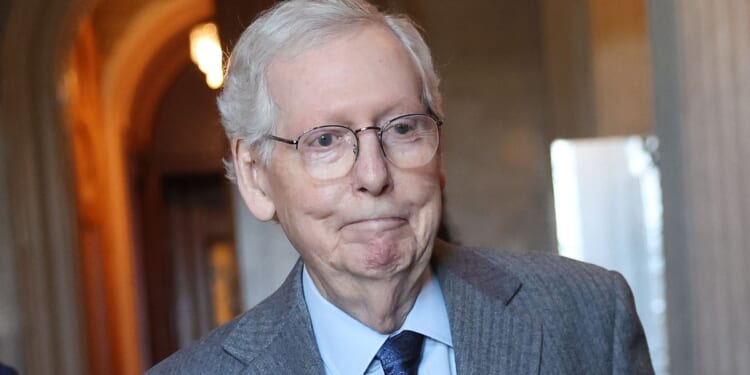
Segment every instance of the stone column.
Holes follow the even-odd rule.
[[[13,292],[3,292],[3,303],[12,303],[2,309],[10,312],[17,327],[13,337],[16,345],[12,366],[25,374],[80,374],[86,372],[86,356],[83,337],[79,292],[77,240],[74,235],[76,227],[69,172],[71,167],[66,146],[66,135],[60,122],[60,111],[56,87],[61,58],[59,47],[66,44],[65,36],[70,34],[69,16],[78,10],[76,0],[61,0],[47,1],[32,0],[6,2],[2,11],[8,17],[0,29],[0,135],[3,142],[0,152],[1,173],[0,198],[4,202],[0,207],[0,247],[0,261],[12,261],[13,265],[3,264],[1,272],[12,266],[14,273],[4,276],[0,288],[13,287]],[[15,278],[11,285],[4,284],[10,276]]]
[[[750,245],[750,6],[747,0],[651,0],[649,6],[653,62],[654,66],[655,124],[661,143],[661,168],[663,181],[666,261],[671,370],[672,374],[745,374],[750,372]]]

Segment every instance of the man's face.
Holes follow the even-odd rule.
[[[426,166],[409,169],[400,169],[389,162],[382,154],[375,131],[367,130],[358,134],[360,148],[357,160],[346,176],[331,180],[316,180],[306,172],[300,154],[293,145],[275,144],[270,165],[259,169],[265,184],[265,193],[275,209],[275,214],[291,242],[300,253],[313,277],[328,282],[349,278],[385,279],[400,272],[421,273],[428,264],[434,238],[440,220],[442,179],[440,150]],[[269,86],[278,110],[276,136],[295,139],[306,130],[325,124],[341,124],[355,129],[380,124],[399,115],[426,112],[421,100],[421,82],[415,66],[404,48],[390,31],[378,26],[366,26],[351,31],[303,54],[274,62],[268,73]]]

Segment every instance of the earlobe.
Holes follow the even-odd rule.
[[[273,220],[275,213],[275,205],[270,194],[269,187],[267,183],[265,168],[259,161],[250,148],[240,139],[233,139],[231,144],[233,161],[238,189],[247,207],[258,220],[265,221]]]

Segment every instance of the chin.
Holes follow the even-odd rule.
[[[392,275],[412,268],[419,259],[419,250],[415,241],[410,240],[406,241],[393,242],[381,241],[375,241],[366,245],[365,248],[361,249],[362,253],[360,259],[364,268],[365,273],[371,276],[381,276]]]
[[[391,271],[396,269],[401,262],[402,257],[402,253],[398,247],[394,245],[389,245],[385,246],[376,246],[366,249],[365,252],[364,264],[366,269],[371,270]]]

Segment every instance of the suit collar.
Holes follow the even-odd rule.
[[[508,305],[522,287],[522,283],[512,270],[503,265],[491,261],[484,256],[476,256],[476,250],[461,247],[436,239],[432,260],[432,266],[441,281],[452,284],[457,287],[461,285],[473,289],[491,299],[504,305]],[[468,252],[475,253],[472,257]]]
[[[506,265],[475,250],[457,247],[437,240],[432,262],[444,294],[450,320],[456,358],[456,367],[459,374],[483,373],[500,374],[538,374],[540,364],[542,336],[542,324],[520,303],[513,303],[516,298],[520,298],[523,293],[521,280]]]
[[[301,277],[302,273],[302,263],[300,259],[294,267],[282,286],[269,298],[243,315],[237,325],[224,341],[223,346],[225,351],[246,365],[265,373],[321,374],[324,370],[313,335],[311,323],[303,297]]]

